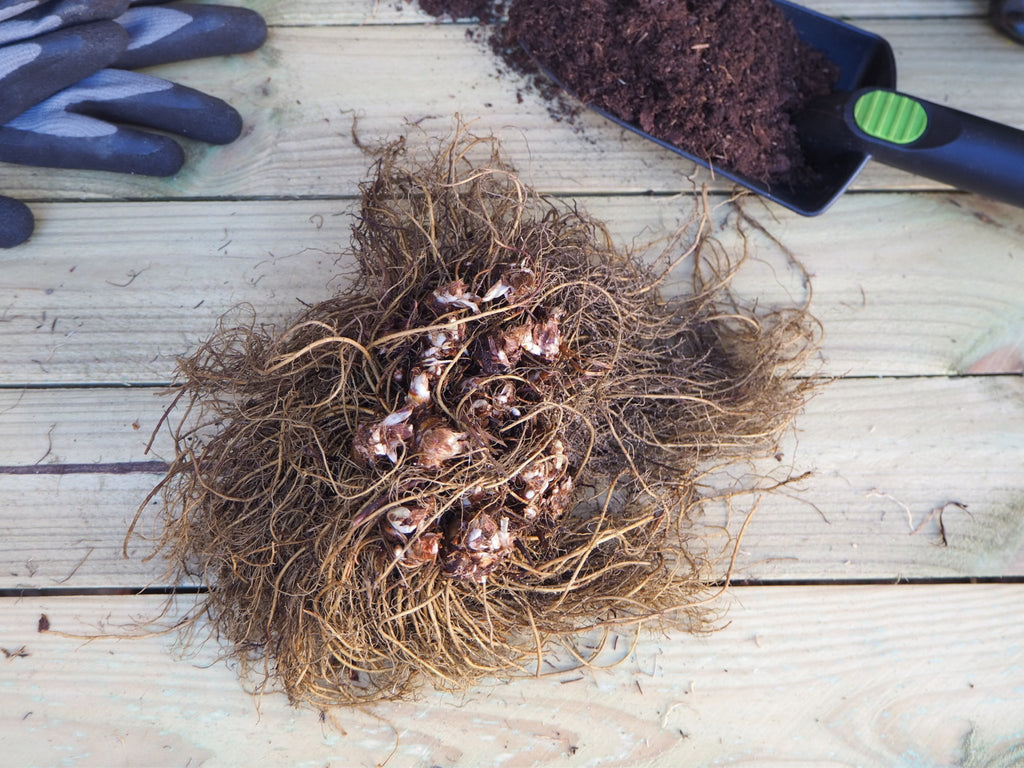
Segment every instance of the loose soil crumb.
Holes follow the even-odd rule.
[[[769,0],[577,0],[572,3],[552,3],[547,0],[517,0],[507,3],[508,21],[492,31],[492,44],[514,69],[529,71],[530,65],[520,48],[524,44],[538,61],[587,104],[605,110],[660,139],[680,147],[716,166],[764,183],[787,185],[806,180],[810,172],[801,150],[792,118],[811,100],[828,93],[838,73],[823,54],[804,45],[782,12]],[[421,6],[431,14],[494,21],[500,11],[485,2],[421,0]]]

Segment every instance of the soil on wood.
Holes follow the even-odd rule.
[[[495,2],[495,0],[420,0],[420,5],[423,10],[435,16],[448,16],[454,19],[467,18],[475,18],[484,23],[494,22],[501,18],[505,10],[506,2]]]
[[[577,0],[571,3],[553,3],[548,0],[514,0],[507,4],[508,21],[493,28],[492,42],[513,68],[528,69],[521,45],[586,104],[602,108],[650,134],[701,157],[711,164],[762,182],[786,186],[806,180],[810,171],[803,156],[792,119],[810,100],[828,93],[838,73],[824,55],[802,43],[788,20],[770,0]],[[473,16],[488,23],[497,17],[492,3],[462,1],[421,0],[421,6],[430,13],[455,17]]]

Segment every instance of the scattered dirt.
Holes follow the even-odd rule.
[[[503,15],[506,3],[492,0],[420,0],[420,5],[422,9],[434,16],[448,16],[454,19],[465,18],[475,18],[485,23],[497,22]]]
[[[545,0],[517,0],[499,4],[507,9],[508,21],[498,22],[502,8],[480,0],[420,0],[421,7],[435,15],[458,18],[473,17],[492,25],[491,44],[512,68],[528,72],[534,68],[521,50],[524,44],[540,64],[557,77],[586,104],[599,107],[665,141],[681,147],[711,164],[762,182],[785,185],[806,180],[811,172],[803,157],[791,117],[814,98],[828,93],[838,72],[822,54],[804,45],[779,9],[769,0],[682,0],[668,4],[662,0],[578,0],[572,3],[552,3]]]

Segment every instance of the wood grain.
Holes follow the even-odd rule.
[[[212,643],[179,660],[171,649],[173,637],[86,640],[36,632],[39,616],[45,613],[53,630],[66,633],[131,633],[132,623],[159,615],[162,598],[93,597],[3,600],[0,647],[29,654],[0,661],[0,725],[5,735],[5,759],[12,765],[161,766],[399,766],[463,768],[498,765],[645,768],[691,765],[755,766],[786,765],[875,768],[961,765],[1010,766],[1021,749],[1024,690],[1024,590],[1019,584],[921,587],[786,587],[733,589],[728,600],[728,626],[711,636],[645,635],[639,648],[613,669],[558,673],[546,678],[488,683],[460,697],[424,692],[417,702],[379,706],[366,711],[335,711],[325,723],[313,712],[291,710],[278,696],[265,696],[257,709]],[[606,660],[625,654],[622,641]]]
[[[769,486],[810,472],[810,476],[762,499],[741,546],[735,578],[758,580],[876,579],[881,580],[1024,576],[1024,381],[1018,377],[838,380],[810,402],[776,457],[741,465],[712,478],[713,488]],[[135,511],[159,479],[161,468],[146,463],[172,455],[168,435],[160,433],[151,455],[144,448],[168,401],[152,389],[5,390],[0,393],[0,499],[4,499],[0,528],[0,590],[99,587],[140,587],[163,584],[163,560],[143,561],[159,532],[156,503],[144,517],[127,561],[121,556],[122,541]],[[699,525],[714,557],[728,552],[728,540],[716,531],[723,527],[735,535],[757,496],[738,499],[731,511],[711,505]]]
[[[422,12],[415,3],[407,0],[294,0],[288,3],[281,3],[274,0],[251,0],[247,5],[262,14],[272,26],[317,25],[352,25],[410,23],[437,23],[435,19]],[[847,18],[898,17],[910,18],[933,16],[979,16],[985,11],[983,4],[972,0],[901,0],[898,4],[879,0],[805,0],[804,5],[824,13]]]
[[[249,303],[261,323],[282,325],[306,303],[326,298],[343,286],[350,265],[336,256],[348,245],[352,206],[348,201],[229,201],[206,202],[39,204],[39,234],[5,258],[0,281],[0,384],[165,383],[172,375],[175,360],[213,332],[222,314]],[[775,214],[756,201],[745,209],[806,266],[814,292],[811,309],[824,329],[822,359],[813,365],[832,375],[943,375],[969,373],[1021,373],[1024,367],[1024,220],[1018,210],[973,197],[860,195],[846,197],[824,218],[809,222],[792,214]],[[663,239],[694,214],[693,198],[601,197],[575,199],[584,208],[605,221],[623,248]],[[798,305],[806,299],[806,285],[778,245],[748,225],[750,260],[734,282],[738,296],[763,304]],[[718,238],[734,256],[744,249],[735,228],[721,224],[728,211],[720,208]],[[687,271],[665,293],[686,292]],[[117,238],[106,239],[112,221],[117,223]],[[101,252],[88,245],[103,241]]]

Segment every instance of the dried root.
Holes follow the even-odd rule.
[[[209,587],[199,611],[246,669],[279,684],[293,701],[322,706],[401,697],[421,678],[443,689],[461,689],[482,676],[535,670],[545,647],[595,627],[657,619],[690,629],[701,629],[714,585],[691,518],[702,497],[697,485],[703,467],[770,448],[803,402],[807,384],[791,377],[809,343],[803,310],[758,315],[735,306],[724,293],[726,278],[694,242],[695,292],[669,300],[659,295],[660,271],[614,249],[602,225],[580,213],[537,198],[500,158],[495,140],[460,136],[426,159],[415,159],[401,141],[384,149],[363,192],[352,245],[359,272],[343,294],[307,309],[283,334],[250,324],[222,329],[180,365],[176,458],[158,490],[165,497],[163,546],[181,578],[197,577]]]

